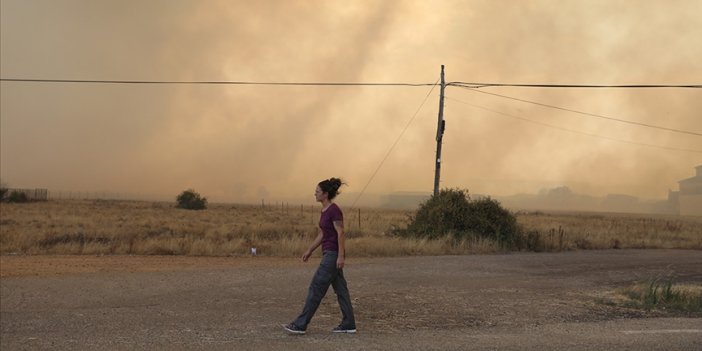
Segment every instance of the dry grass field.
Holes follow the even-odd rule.
[[[177,210],[172,203],[157,202],[90,200],[59,200],[20,204],[0,203],[0,255],[16,254],[143,255],[247,256],[251,247],[256,247],[260,256],[294,257],[301,254],[315,236],[319,206],[281,206],[265,207],[249,205],[212,204],[204,211]],[[517,213],[517,218],[526,239],[536,251],[562,251],[582,249],[633,248],[702,249],[702,218],[647,215],[553,213]],[[456,241],[451,238],[430,241],[419,239],[398,238],[392,230],[406,225],[410,211],[381,209],[347,209],[345,211],[349,254],[357,257],[491,253],[505,250],[489,240]]]

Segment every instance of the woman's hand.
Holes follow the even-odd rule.
[[[345,261],[345,257],[343,255],[339,255],[337,259],[336,265],[337,269],[343,269]]]
[[[338,242],[338,248],[337,269],[343,269],[345,261],[345,238],[343,221],[339,220],[333,222],[334,227],[337,232]]]
[[[312,253],[312,251],[308,250],[302,255],[302,260],[303,262],[307,262]]]
[[[318,228],[318,234],[315,240],[314,241],[310,246],[303,254],[301,258],[303,262],[307,262],[309,258],[316,249],[316,248],[320,246],[322,241],[323,235],[321,229],[322,228]]]

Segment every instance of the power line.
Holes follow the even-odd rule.
[[[662,149],[690,152],[695,153],[702,153],[702,150],[686,149],[643,143],[613,138],[595,134],[575,130],[556,126],[549,124],[521,117],[516,116],[506,113],[488,108],[452,98],[446,97],[448,99],[480,109],[511,118],[520,120],[563,131],[585,135],[617,142]]]
[[[40,83],[72,83],[95,84],[137,84],[168,85],[253,85],[276,86],[380,86],[398,86],[417,87],[432,86],[432,83],[392,83],[370,82],[268,82],[246,81],[161,81],[139,80],[86,80],[64,79],[36,79],[14,78],[0,78],[0,81],[13,82]]]
[[[648,88],[702,88],[702,85],[698,84],[684,84],[680,85],[662,84],[641,84],[619,85],[582,84],[528,84],[506,83],[486,83],[462,82],[456,81],[458,82],[451,82],[446,85],[451,86],[457,86],[477,89],[487,87],[515,87],[538,88],[625,88],[629,89]]]
[[[268,85],[291,86],[404,86],[415,87],[432,86],[432,83],[416,83],[394,82],[387,83],[377,82],[272,82],[250,81],[172,81],[166,80],[162,81],[156,80],[105,80],[51,79],[9,78],[0,78],[0,81],[13,82],[44,83],[77,83],[100,84],[150,84],[215,85]],[[575,84],[528,84],[506,83],[477,83],[456,81],[445,84],[448,86],[455,86],[471,88],[498,87],[518,87],[541,88],[702,88],[701,84],[684,84],[680,85],[662,84],[641,84],[619,85]]]
[[[468,87],[460,86],[461,88],[483,94],[491,95],[513,100],[545,107],[574,113],[589,116],[635,125],[679,133],[689,134],[691,135],[702,136],[702,133],[695,132],[677,129],[654,125],[637,122],[615,118],[571,109],[547,104],[523,99],[508,96],[494,93],[487,92]]]
[[[366,189],[378,172],[395,147],[410,125],[414,120],[438,83],[438,79],[432,86],[432,87],[423,100],[413,115],[409,120],[388,151],[363,188],[357,197],[354,201],[351,207],[354,207]]]

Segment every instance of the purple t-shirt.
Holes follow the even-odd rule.
[[[333,224],[334,221],[343,221],[343,214],[340,208],[333,202],[327,209],[321,212],[319,224],[323,234],[322,241],[322,251],[339,251],[338,244],[338,234]]]

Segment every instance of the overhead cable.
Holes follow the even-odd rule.
[[[415,112],[412,116],[408,121],[403,129],[389,149],[382,160],[369,179],[359,194],[354,201],[351,207],[354,207],[358,201],[365,191],[368,186],[376,175],[397,144],[416,117],[422,108],[437,85],[439,80],[437,80],[427,94]]]
[[[476,89],[461,86],[461,88],[483,94],[491,95],[513,100],[545,107],[574,113],[589,116],[635,125],[662,130],[699,136],[702,136],[702,133],[677,129],[643,123],[610,117],[566,108],[547,104],[523,99],[508,96],[484,91]]]
[[[449,97],[446,97],[446,99],[468,105],[473,107],[504,116],[520,120],[563,131],[585,135],[617,142],[662,149],[698,153],[702,153],[702,150],[685,149],[637,142],[608,137],[596,134],[589,133],[557,126],[517,116],[492,109],[483,106],[477,105]]]
[[[14,78],[0,78],[0,81],[15,82],[40,83],[77,83],[100,84],[142,84],[165,85],[253,85],[276,86],[404,86],[415,87],[432,86],[432,83],[397,83],[367,82],[269,82],[247,81],[161,81],[139,80],[87,80],[65,79],[36,79]]]
[[[494,87],[513,87],[536,88],[625,88],[629,89],[648,88],[702,88],[702,84],[683,84],[679,85],[665,84],[639,84],[617,85],[584,84],[526,84],[504,83],[489,83],[467,82],[451,82],[447,83],[447,86],[458,86],[479,89],[477,88]]]
[[[381,82],[273,82],[251,81],[190,81],[148,80],[100,80],[78,79],[44,79],[22,78],[0,78],[0,81],[11,82],[46,83],[81,83],[104,84],[160,84],[205,85],[268,85],[291,86],[406,86],[415,87],[432,86],[432,83],[416,83],[394,82],[385,83]],[[702,88],[702,84],[684,84],[680,85],[664,84],[640,84],[618,85],[576,84],[526,84],[504,83],[478,83],[457,81],[447,83],[446,86],[459,86],[471,88],[498,87],[518,87],[541,88]]]

